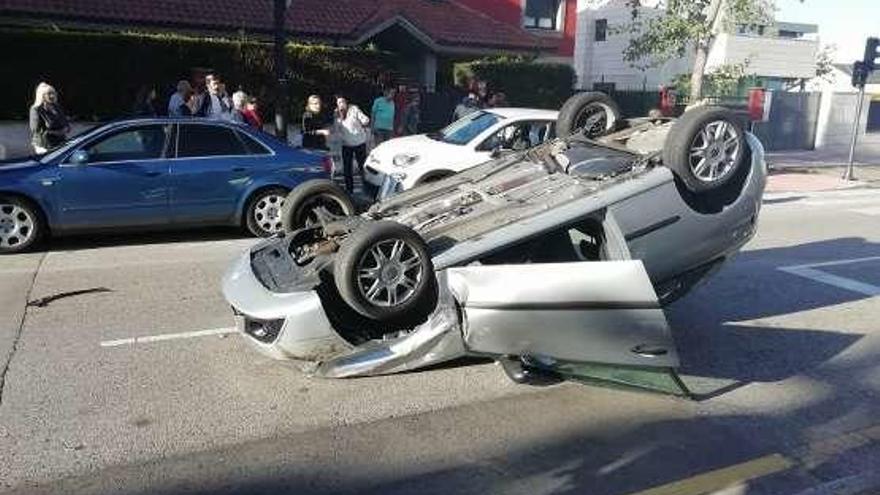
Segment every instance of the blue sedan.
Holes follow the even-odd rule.
[[[47,235],[135,227],[214,225],[241,225],[257,236],[267,236],[281,230],[281,207],[288,192],[306,180],[328,178],[331,167],[330,158],[322,154],[291,148],[267,134],[233,123],[196,119],[132,119],[102,125],[75,138],[59,148],[41,156],[0,163],[0,253],[19,252],[32,246]]]

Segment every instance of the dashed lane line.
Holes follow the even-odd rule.
[[[100,347],[107,347],[132,346],[138,344],[154,343],[166,341],[188,339],[210,336],[231,334],[237,332],[237,328],[218,328],[212,329],[159,335],[143,336],[114,340],[100,341]]]

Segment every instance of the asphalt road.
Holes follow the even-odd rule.
[[[766,201],[757,238],[715,277],[667,311],[682,358],[684,378],[699,400],[573,384],[537,387],[515,385],[491,362],[470,362],[395,376],[334,381],[308,378],[291,367],[256,354],[239,336],[225,332],[234,323],[219,291],[219,279],[232,258],[254,241],[226,231],[71,239],[53,242],[49,252],[0,257],[0,363],[3,381],[0,408],[0,493],[352,493],[693,494],[717,491],[733,494],[858,493],[873,487],[880,456],[880,191],[856,190],[847,192],[779,195]],[[163,335],[182,338],[126,343],[125,339]]]

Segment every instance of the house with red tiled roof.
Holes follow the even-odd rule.
[[[403,54],[412,61],[409,77],[419,81],[430,91],[437,83],[438,66],[443,74],[451,74],[452,63],[463,59],[496,54],[532,54],[540,56],[570,58],[573,47],[576,0],[291,0],[286,16],[286,28],[292,40],[344,46],[354,46],[372,43],[382,48]],[[242,35],[268,37],[272,30],[272,1],[265,0],[0,0],[0,24],[5,26],[58,27],[66,29],[162,31],[223,36]]]

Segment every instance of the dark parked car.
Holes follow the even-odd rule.
[[[126,227],[145,228],[202,225],[242,225],[256,236],[268,236],[280,230],[280,210],[288,191],[308,179],[329,178],[330,162],[326,155],[291,148],[267,134],[232,123],[197,119],[134,119],[105,124],[79,135],[64,145],[44,155],[0,163],[0,254],[26,250],[48,234],[116,229]]]

